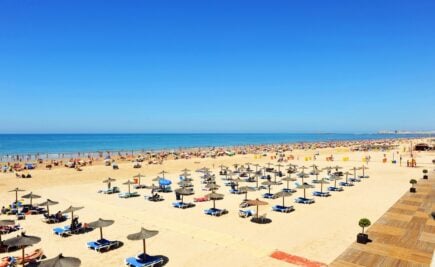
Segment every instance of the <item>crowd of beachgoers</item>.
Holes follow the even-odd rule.
[[[164,150],[156,152],[151,151],[123,152],[114,152],[110,151],[100,152],[68,154],[60,153],[56,155],[56,159],[49,158],[49,156],[38,153],[25,155],[4,155],[2,158],[3,164],[2,171],[10,171],[14,170],[18,171],[36,168],[37,164],[44,164],[48,168],[60,166],[73,167],[79,167],[104,161],[109,159],[114,160],[129,160],[141,162],[145,161],[149,164],[162,164],[164,160],[171,159],[211,158],[236,155],[274,153],[280,154],[297,150],[312,150],[330,148],[347,148],[351,151],[358,151],[389,150],[398,146],[401,142],[405,142],[411,140],[406,138],[399,139],[363,140],[351,141],[336,141],[322,142],[282,144],[252,145],[229,147],[217,147],[195,148],[172,150]]]

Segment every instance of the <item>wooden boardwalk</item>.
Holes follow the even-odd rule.
[[[381,218],[369,228],[367,232],[372,242],[365,245],[359,244],[355,242],[338,257],[330,266],[340,267],[347,266],[430,266],[435,248],[435,221],[430,215],[432,211],[435,211],[435,176],[433,172],[427,180],[419,179],[416,187],[418,192],[414,194],[408,192],[403,195]]]

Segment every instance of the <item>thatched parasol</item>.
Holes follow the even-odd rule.
[[[80,210],[84,208],[83,206],[79,207],[75,207],[71,206],[69,207],[61,213],[71,213],[71,220],[75,219],[74,218],[74,212]]]
[[[32,200],[35,199],[41,198],[41,196],[34,194],[32,193],[34,192],[29,192],[31,193],[22,196],[22,198],[29,199],[30,199],[30,206],[32,206]]]
[[[116,181],[116,179],[109,177],[109,178],[103,181],[103,183],[107,183],[108,185],[108,189],[112,188],[111,187],[111,183],[115,181]]]
[[[37,265],[40,267],[77,267],[81,265],[81,263],[80,259],[73,257],[65,257],[61,254],[57,255],[59,256],[46,260],[42,261]]]
[[[122,184],[127,185],[128,185],[128,194],[132,193],[131,192],[131,185],[135,184],[133,181],[129,180],[128,180]]]
[[[279,192],[273,195],[277,198],[280,197],[282,197],[282,206],[285,206],[285,197],[291,196],[292,194],[292,193],[284,191],[280,191],[282,192]]]
[[[314,188],[314,186],[307,183],[303,183],[303,184],[297,186],[297,188],[302,189],[303,189],[304,193],[304,198],[306,198],[306,189],[313,188]]]
[[[225,195],[213,192],[206,195],[206,196],[209,200],[213,200],[213,209],[215,209],[215,201],[217,200],[221,200],[225,197],[223,196]]]
[[[145,178],[146,176],[139,173],[140,174],[138,174],[132,177],[134,178],[132,179],[137,178],[138,180],[138,185],[142,184],[141,183],[141,178]]]
[[[89,223],[89,227],[94,228],[100,228],[100,239],[103,239],[103,233],[102,229],[103,227],[107,227],[113,224],[114,222],[114,220],[104,220],[100,218],[98,220],[93,222]]]
[[[249,200],[248,199],[247,204],[251,206],[256,206],[256,218],[258,218],[259,210],[259,206],[262,205],[268,205],[268,202],[262,201],[257,198],[258,199],[253,200]]]
[[[264,185],[268,187],[268,192],[270,195],[271,187],[272,185],[276,185],[278,183],[271,181],[265,181],[261,183],[263,184],[261,185]]]
[[[142,227],[140,231],[140,232],[128,235],[127,238],[127,239],[135,241],[142,240],[143,242],[143,258],[145,261],[146,253],[146,242],[145,240],[155,236],[160,232],[153,230],[148,230]]]
[[[240,187],[239,190],[240,191],[245,193],[245,200],[247,200],[247,196],[248,192],[250,192],[257,191],[253,188],[248,186],[242,186],[244,187]]]
[[[185,195],[189,195],[192,194],[192,191],[186,188],[179,188],[175,190],[176,193],[180,195],[181,195],[181,202],[183,202],[183,198]]]
[[[47,210],[47,215],[50,215],[49,208],[49,206],[55,205],[59,204],[59,202],[50,200],[51,199],[48,199],[44,202],[37,205],[40,206],[45,206]]]
[[[22,189],[21,189],[17,187],[18,188],[13,188],[15,189],[8,191],[11,192],[15,192],[15,203],[19,202],[18,201],[18,192],[22,192],[26,190]]]
[[[33,245],[40,242],[41,238],[34,236],[29,236],[22,233],[22,234],[10,239],[8,239],[3,242],[5,246],[13,247],[17,247],[21,249],[22,251],[22,266],[26,265],[25,264],[25,247]]]

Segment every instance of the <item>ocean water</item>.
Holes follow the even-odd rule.
[[[227,146],[231,146],[251,144],[270,144],[289,143],[322,141],[345,140],[365,140],[410,137],[418,137],[419,135],[370,134],[369,134],[296,134],[0,134],[0,156],[8,155],[47,154],[54,154],[63,153],[68,154],[88,152],[107,151],[134,151],[151,150],[174,149],[194,147]]]

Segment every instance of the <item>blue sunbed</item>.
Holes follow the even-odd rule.
[[[140,196],[140,194],[136,192],[129,192],[131,193],[126,192],[124,193],[120,193],[117,195],[121,198],[125,198],[136,197]]]
[[[70,235],[71,233],[70,226],[65,226],[63,227],[57,227],[53,229],[53,233],[60,236],[64,237]]]
[[[172,205],[173,207],[178,208],[184,209],[187,208],[192,207],[195,205],[191,203],[177,202],[173,202]]]
[[[264,195],[263,193],[263,198],[272,199],[274,199],[274,197],[275,199],[274,194],[270,193],[265,193]]]
[[[327,192],[314,191],[313,194],[313,196],[324,197],[328,197],[331,195],[329,194],[331,193]]]
[[[239,217],[246,218],[252,216],[253,216],[254,212],[251,210],[239,210]]]
[[[239,191],[238,189],[231,189],[228,191],[232,194],[241,194],[246,192]]]
[[[204,210],[204,212],[206,215],[219,216],[220,216],[226,213],[227,211],[224,209],[211,208],[209,209]]]
[[[288,213],[292,211],[294,211],[294,207],[292,206],[288,206],[276,205],[272,207],[273,212],[274,211]]]
[[[142,258],[144,257],[130,257],[125,259],[125,262],[127,266],[136,267],[152,267],[163,263],[163,257],[153,256],[146,255],[145,259]]]
[[[117,241],[111,241],[104,239],[100,239],[100,240],[88,242],[87,245],[87,247],[94,250],[98,252],[100,252],[104,250],[109,250],[114,247],[119,245],[119,242]]]
[[[357,178],[350,178],[348,179],[352,182],[361,182],[361,180]]]
[[[332,186],[328,187],[328,190],[331,191],[340,192],[338,191],[343,191],[343,188],[341,187],[335,187]]]
[[[347,187],[351,186],[354,186],[354,184],[346,182],[340,182],[340,184],[339,182],[340,186],[349,186]]]
[[[294,189],[289,188],[285,188],[281,191],[289,193],[294,193],[297,191]]]
[[[301,197],[299,197],[295,199],[296,204],[297,203],[306,204],[310,204],[315,203],[315,200],[314,199],[310,199]]]

